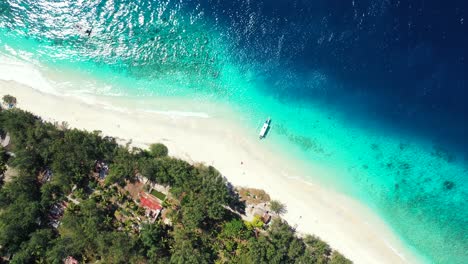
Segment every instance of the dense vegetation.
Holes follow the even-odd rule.
[[[62,263],[68,255],[87,263],[350,263],[345,258],[316,237],[299,238],[288,224],[277,218],[267,228],[260,224],[243,222],[236,212],[240,202],[223,177],[212,167],[190,165],[184,161],[167,156],[167,148],[162,145],[153,145],[150,151],[118,145],[113,138],[103,137],[97,132],[87,132],[74,129],[67,129],[45,122],[29,113],[14,108],[0,112],[0,134],[3,138],[7,132],[11,137],[11,142],[7,149],[0,148],[0,176],[7,169],[16,171],[15,175],[3,182],[0,192],[0,256],[10,257],[9,263]],[[115,190],[135,180],[136,174],[141,174],[153,182],[170,187],[170,194],[173,199],[167,201],[166,210],[170,223],[166,224],[161,219],[151,224],[142,222],[137,231],[120,223],[116,216],[117,203],[133,205]],[[101,185],[91,175],[97,160],[109,164],[109,175]],[[64,201],[68,204],[57,228],[50,224],[50,213],[54,206]],[[51,181],[42,181],[37,178],[45,172],[52,173]],[[284,206],[279,203],[275,207],[278,213],[284,212]]]

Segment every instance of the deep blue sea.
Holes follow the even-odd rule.
[[[104,81],[107,87],[81,86],[81,92],[112,96],[133,97],[164,96],[187,97],[224,103],[242,114],[239,118],[255,127],[267,116],[272,116],[271,143],[284,144],[291,154],[305,162],[318,162],[342,171],[332,178],[338,189],[357,198],[376,212],[403,240],[409,248],[432,263],[468,263],[468,3],[464,1],[321,0],[311,1],[292,0],[258,1],[247,0],[213,1],[98,0],[94,1],[73,0],[0,0],[0,55],[12,57],[56,71],[75,71]]]

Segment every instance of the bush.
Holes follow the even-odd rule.
[[[253,220],[249,222],[250,221],[246,221],[244,222],[247,229],[249,230],[253,230],[257,228],[261,228],[265,225],[260,217],[261,216],[254,216]]]
[[[153,157],[157,158],[164,157],[168,155],[168,148],[163,144],[160,143],[150,144],[150,152]]]

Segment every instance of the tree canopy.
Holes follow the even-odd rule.
[[[2,97],[4,103],[10,106],[12,106],[16,105],[17,101],[18,100],[14,97],[10,95],[4,95],[3,98]]]
[[[158,158],[164,157],[168,155],[168,148],[163,144],[160,143],[150,144],[150,152],[153,157]]]

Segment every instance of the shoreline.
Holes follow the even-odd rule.
[[[296,226],[299,232],[317,235],[347,257],[356,263],[416,263],[423,262],[411,253],[382,220],[369,209],[351,198],[324,187],[318,183],[306,179],[305,175],[327,172],[319,168],[307,171],[289,157],[274,155],[276,148],[260,143],[256,138],[256,131],[251,136],[242,125],[234,123],[224,116],[228,114],[229,109],[222,109],[219,116],[184,114],[178,111],[120,111],[107,107],[105,103],[89,104],[71,96],[61,96],[44,93],[12,81],[0,81],[0,95],[10,94],[18,98],[18,107],[31,112],[48,121],[67,122],[71,127],[88,130],[101,130],[102,134],[115,137],[121,140],[132,140],[133,145],[145,148],[151,143],[160,142],[168,146],[170,155],[193,163],[202,162],[215,167],[234,185],[264,189],[273,198],[286,204],[288,212],[282,217],[292,226]]]

